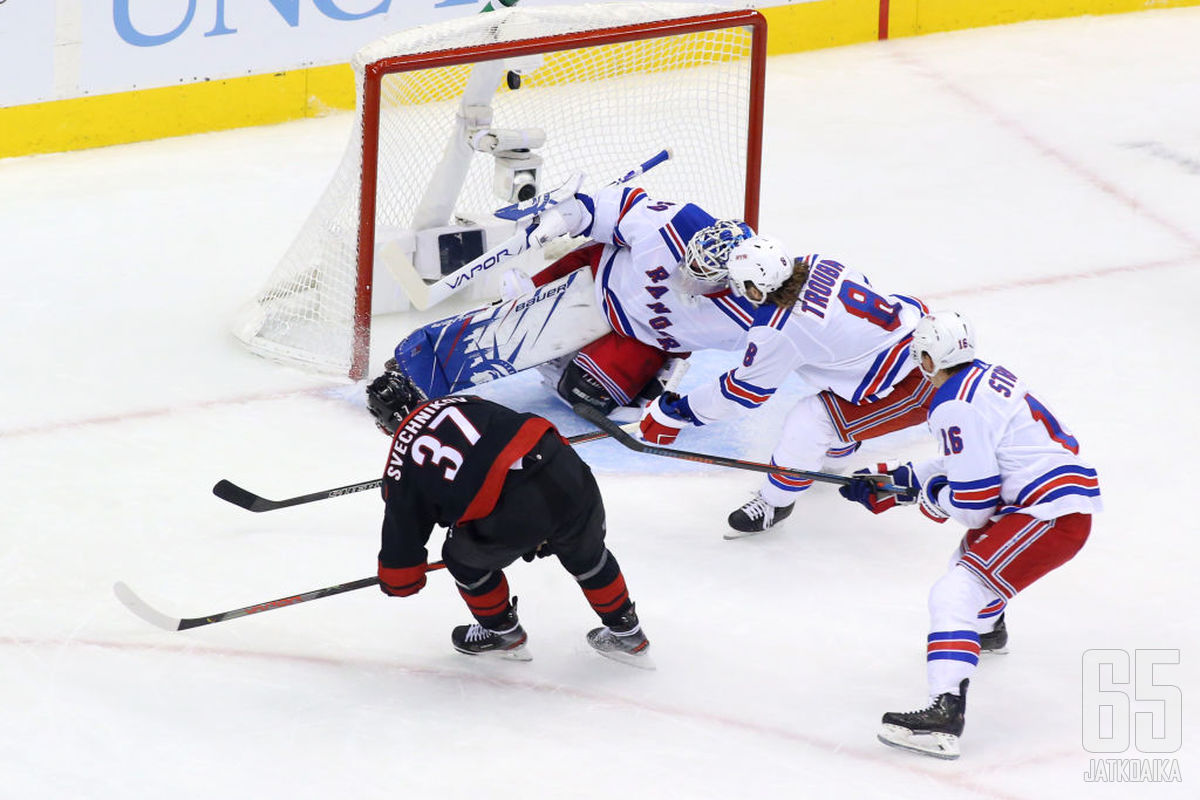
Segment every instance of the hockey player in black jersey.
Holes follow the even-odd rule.
[[[605,545],[605,515],[601,495],[590,470],[547,420],[473,396],[453,395],[429,401],[405,375],[389,370],[367,387],[367,404],[379,427],[393,437],[382,486],[385,509],[377,571],[383,592],[400,598],[419,592],[426,584],[427,542],[435,524],[448,528],[441,556],[476,621],[453,629],[452,644],[460,652],[473,655],[491,653],[515,660],[529,660],[525,632],[519,621],[503,569],[518,559],[554,555],[574,577],[604,626],[589,631],[586,641],[603,655],[641,667],[651,667],[646,640],[617,561]]]

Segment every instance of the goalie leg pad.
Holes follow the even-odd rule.
[[[396,347],[395,356],[398,365],[430,399],[452,394],[538,365],[576,351],[610,331],[607,319],[595,305],[593,280],[590,271],[582,269],[514,299],[432,323],[413,332]]]

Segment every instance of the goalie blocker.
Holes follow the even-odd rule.
[[[606,317],[596,306],[593,276],[604,248],[594,243],[571,252],[534,277],[535,288],[513,299],[434,322],[415,330],[396,346],[394,355],[395,369],[409,377],[430,399],[453,394],[490,381],[570,357],[556,381],[556,391],[570,406],[583,401],[608,415],[619,406],[636,404],[638,398],[653,398],[662,388],[657,376],[669,358],[666,352],[613,332]]]

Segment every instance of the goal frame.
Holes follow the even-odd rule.
[[[755,9],[743,9],[668,20],[528,39],[522,41],[449,49],[426,53],[391,56],[364,64],[361,109],[362,141],[355,297],[353,316],[353,338],[349,376],[353,381],[365,378],[369,364],[370,335],[375,246],[382,84],[385,76],[403,72],[518,57],[588,46],[612,44],[733,27],[745,27],[753,30],[750,53],[744,220],[757,229],[759,202],[762,146],[762,126],[767,37],[767,20]]]

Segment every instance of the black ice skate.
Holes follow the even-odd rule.
[[[1002,613],[997,619],[991,632],[980,634],[980,649],[982,653],[1004,654],[1008,652],[1007,645],[1008,638],[1004,614]]]
[[[725,539],[735,539],[757,534],[765,531],[788,517],[794,509],[794,503],[784,506],[773,506],[764,499],[760,493],[756,493],[753,499],[728,516],[728,524],[734,531],[725,534]]]
[[[511,660],[528,661],[532,659],[526,648],[527,635],[516,617],[514,597],[514,604],[504,616],[496,628],[488,628],[477,623],[455,627],[452,633],[452,644],[458,652],[470,655],[486,654]]]
[[[587,633],[588,644],[603,656],[644,669],[656,668],[648,656],[649,642],[642,629],[633,606],[614,625],[595,628]]]
[[[960,755],[958,740],[964,728],[966,696],[969,680],[965,678],[960,684],[958,695],[947,693],[939,695],[930,706],[923,710],[911,712],[886,712],[882,718],[882,725],[877,738],[886,745],[921,753],[943,759],[957,759]]]

